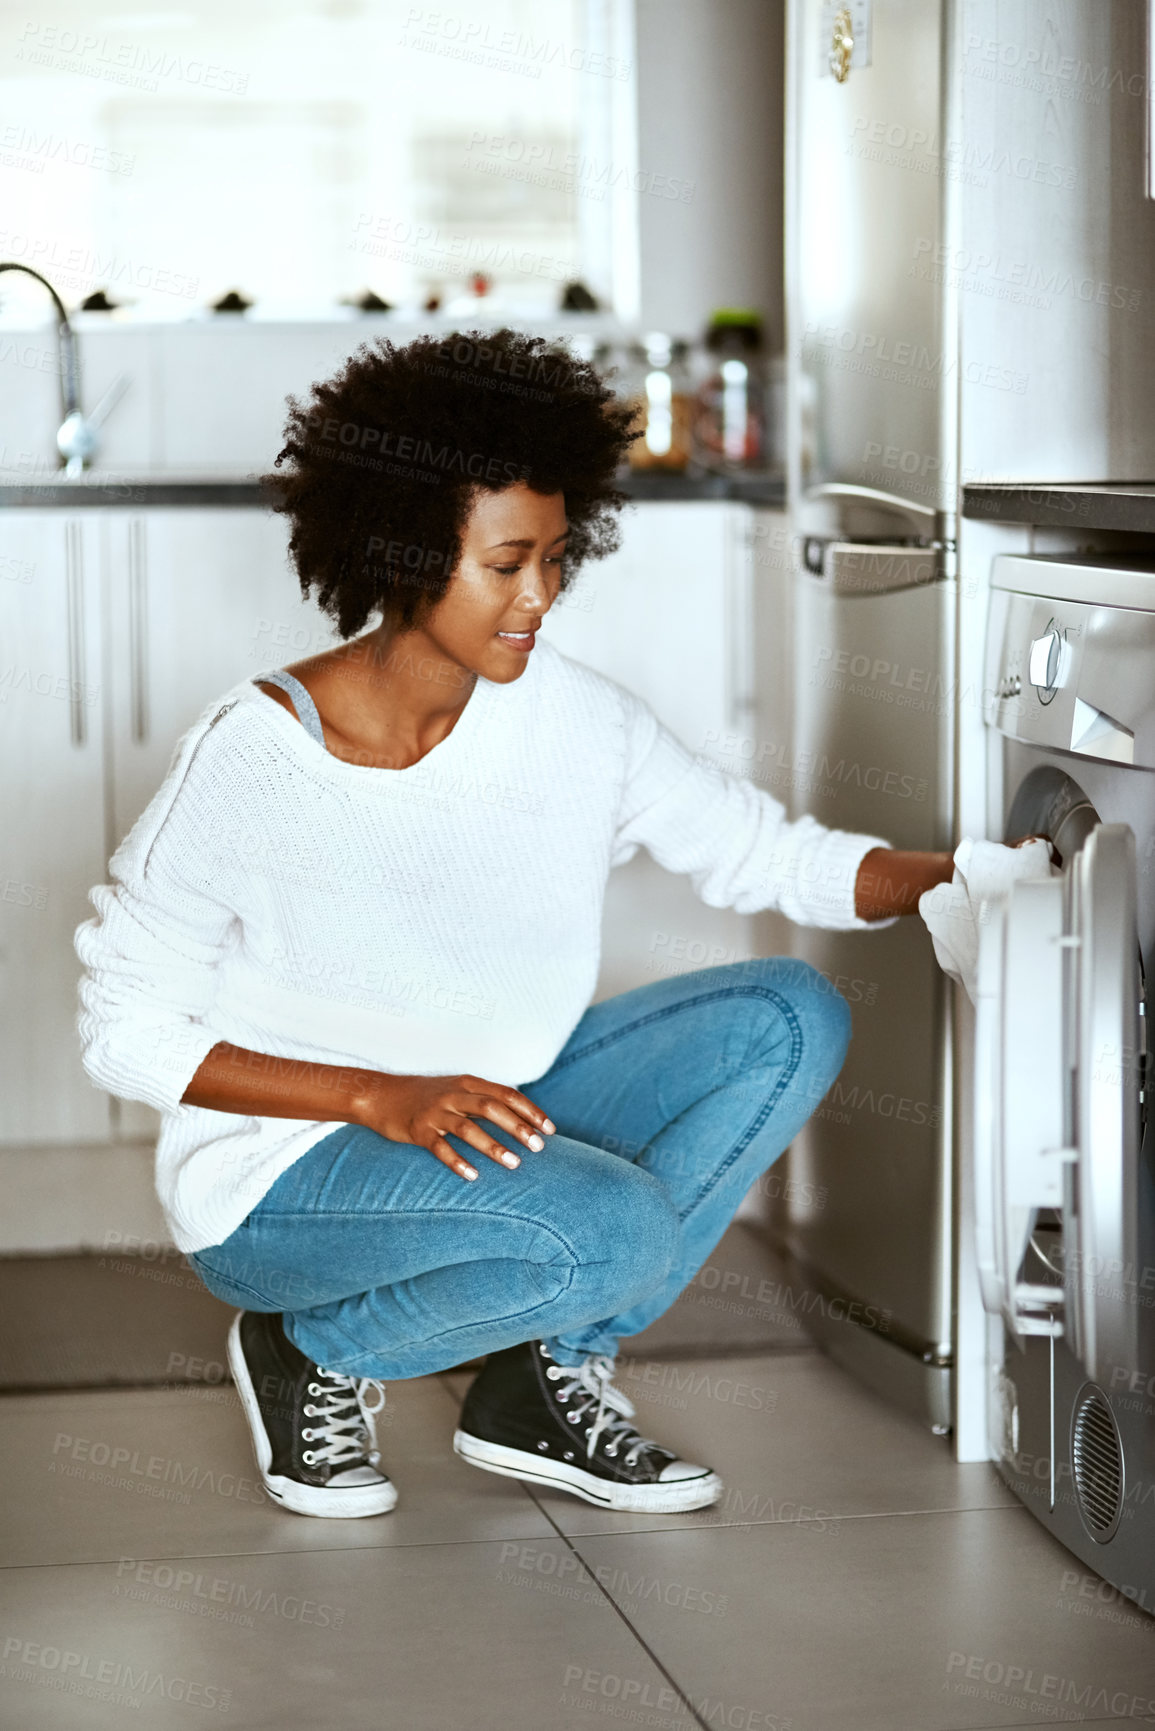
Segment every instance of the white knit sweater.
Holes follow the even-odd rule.
[[[74,942],[84,966],[79,1024],[86,1070],[99,1086],[162,1111],[156,1170],[158,1194],[176,1245],[185,1252],[221,1243],[241,1222],[279,1175],[341,1122],[246,1116],[181,1105],[181,1094],[218,1040],[284,1058],[413,1074],[473,1074],[522,1086],[546,1072],[591,1000],[598,972],[603,899],[608,872],[644,846],[667,870],[687,874],[704,903],[749,912],[775,907],[802,924],[855,928],[854,883],[862,856],[882,838],[828,830],[809,817],[791,824],[767,792],[696,759],[637,697],[539,639],[521,678],[505,686],[480,678],[452,732],[419,762],[401,771],[355,766],[329,753],[249,678],[213,702],[178,743],[164,783],[110,861],[111,882],[89,892],[98,915],[79,926]]]

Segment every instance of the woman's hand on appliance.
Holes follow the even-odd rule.
[[[478,1172],[446,1140],[449,1132],[501,1165],[511,1169],[520,1164],[519,1157],[494,1138],[476,1119],[482,1118],[507,1131],[534,1152],[544,1148],[544,1137],[556,1129],[546,1114],[517,1089],[468,1074],[455,1076],[394,1075],[379,1073],[368,1076],[355,1121],[390,1140],[422,1146],[466,1181],[476,1179]]]

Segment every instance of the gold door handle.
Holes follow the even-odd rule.
[[[835,15],[833,26],[829,63],[832,74],[838,83],[845,83],[849,77],[854,46],[851,15],[848,8],[843,7]]]

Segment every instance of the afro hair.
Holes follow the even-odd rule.
[[[617,514],[626,498],[614,481],[632,438],[632,407],[620,401],[593,368],[559,344],[505,328],[488,335],[475,331],[423,336],[401,347],[383,339],[361,345],[334,377],[313,385],[307,403],[290,396],[284,446],[263,483],[274,509],[290,519],[290,549],[304,597],[314,596],[344,639],[356,635],[376,612],[402,631],[419,623],[444,595],[460,558],[463,529],[479,490],[501,491],[522,481],[540,495],[563,493],[570,533],[560,581],[564,590],[584,561],[604,557],[619,545]]]

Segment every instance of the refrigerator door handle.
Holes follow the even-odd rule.
[[[810,573],[824,582],[834,594],[863,597],[922,587],[944,580],[948,574],[942,551],[938,546],[914,546],[902,543],[856,542],[839,540],[824,542],[812,537],[804,544],[804,565]]]
[[[857,537],[932,540],[944,538],[945,526],[943,514],[934,508],[882,490],[850,483],[825,483],[807,490],[799,504],[799,528],[806,534],[838,536],[849,540]]]

